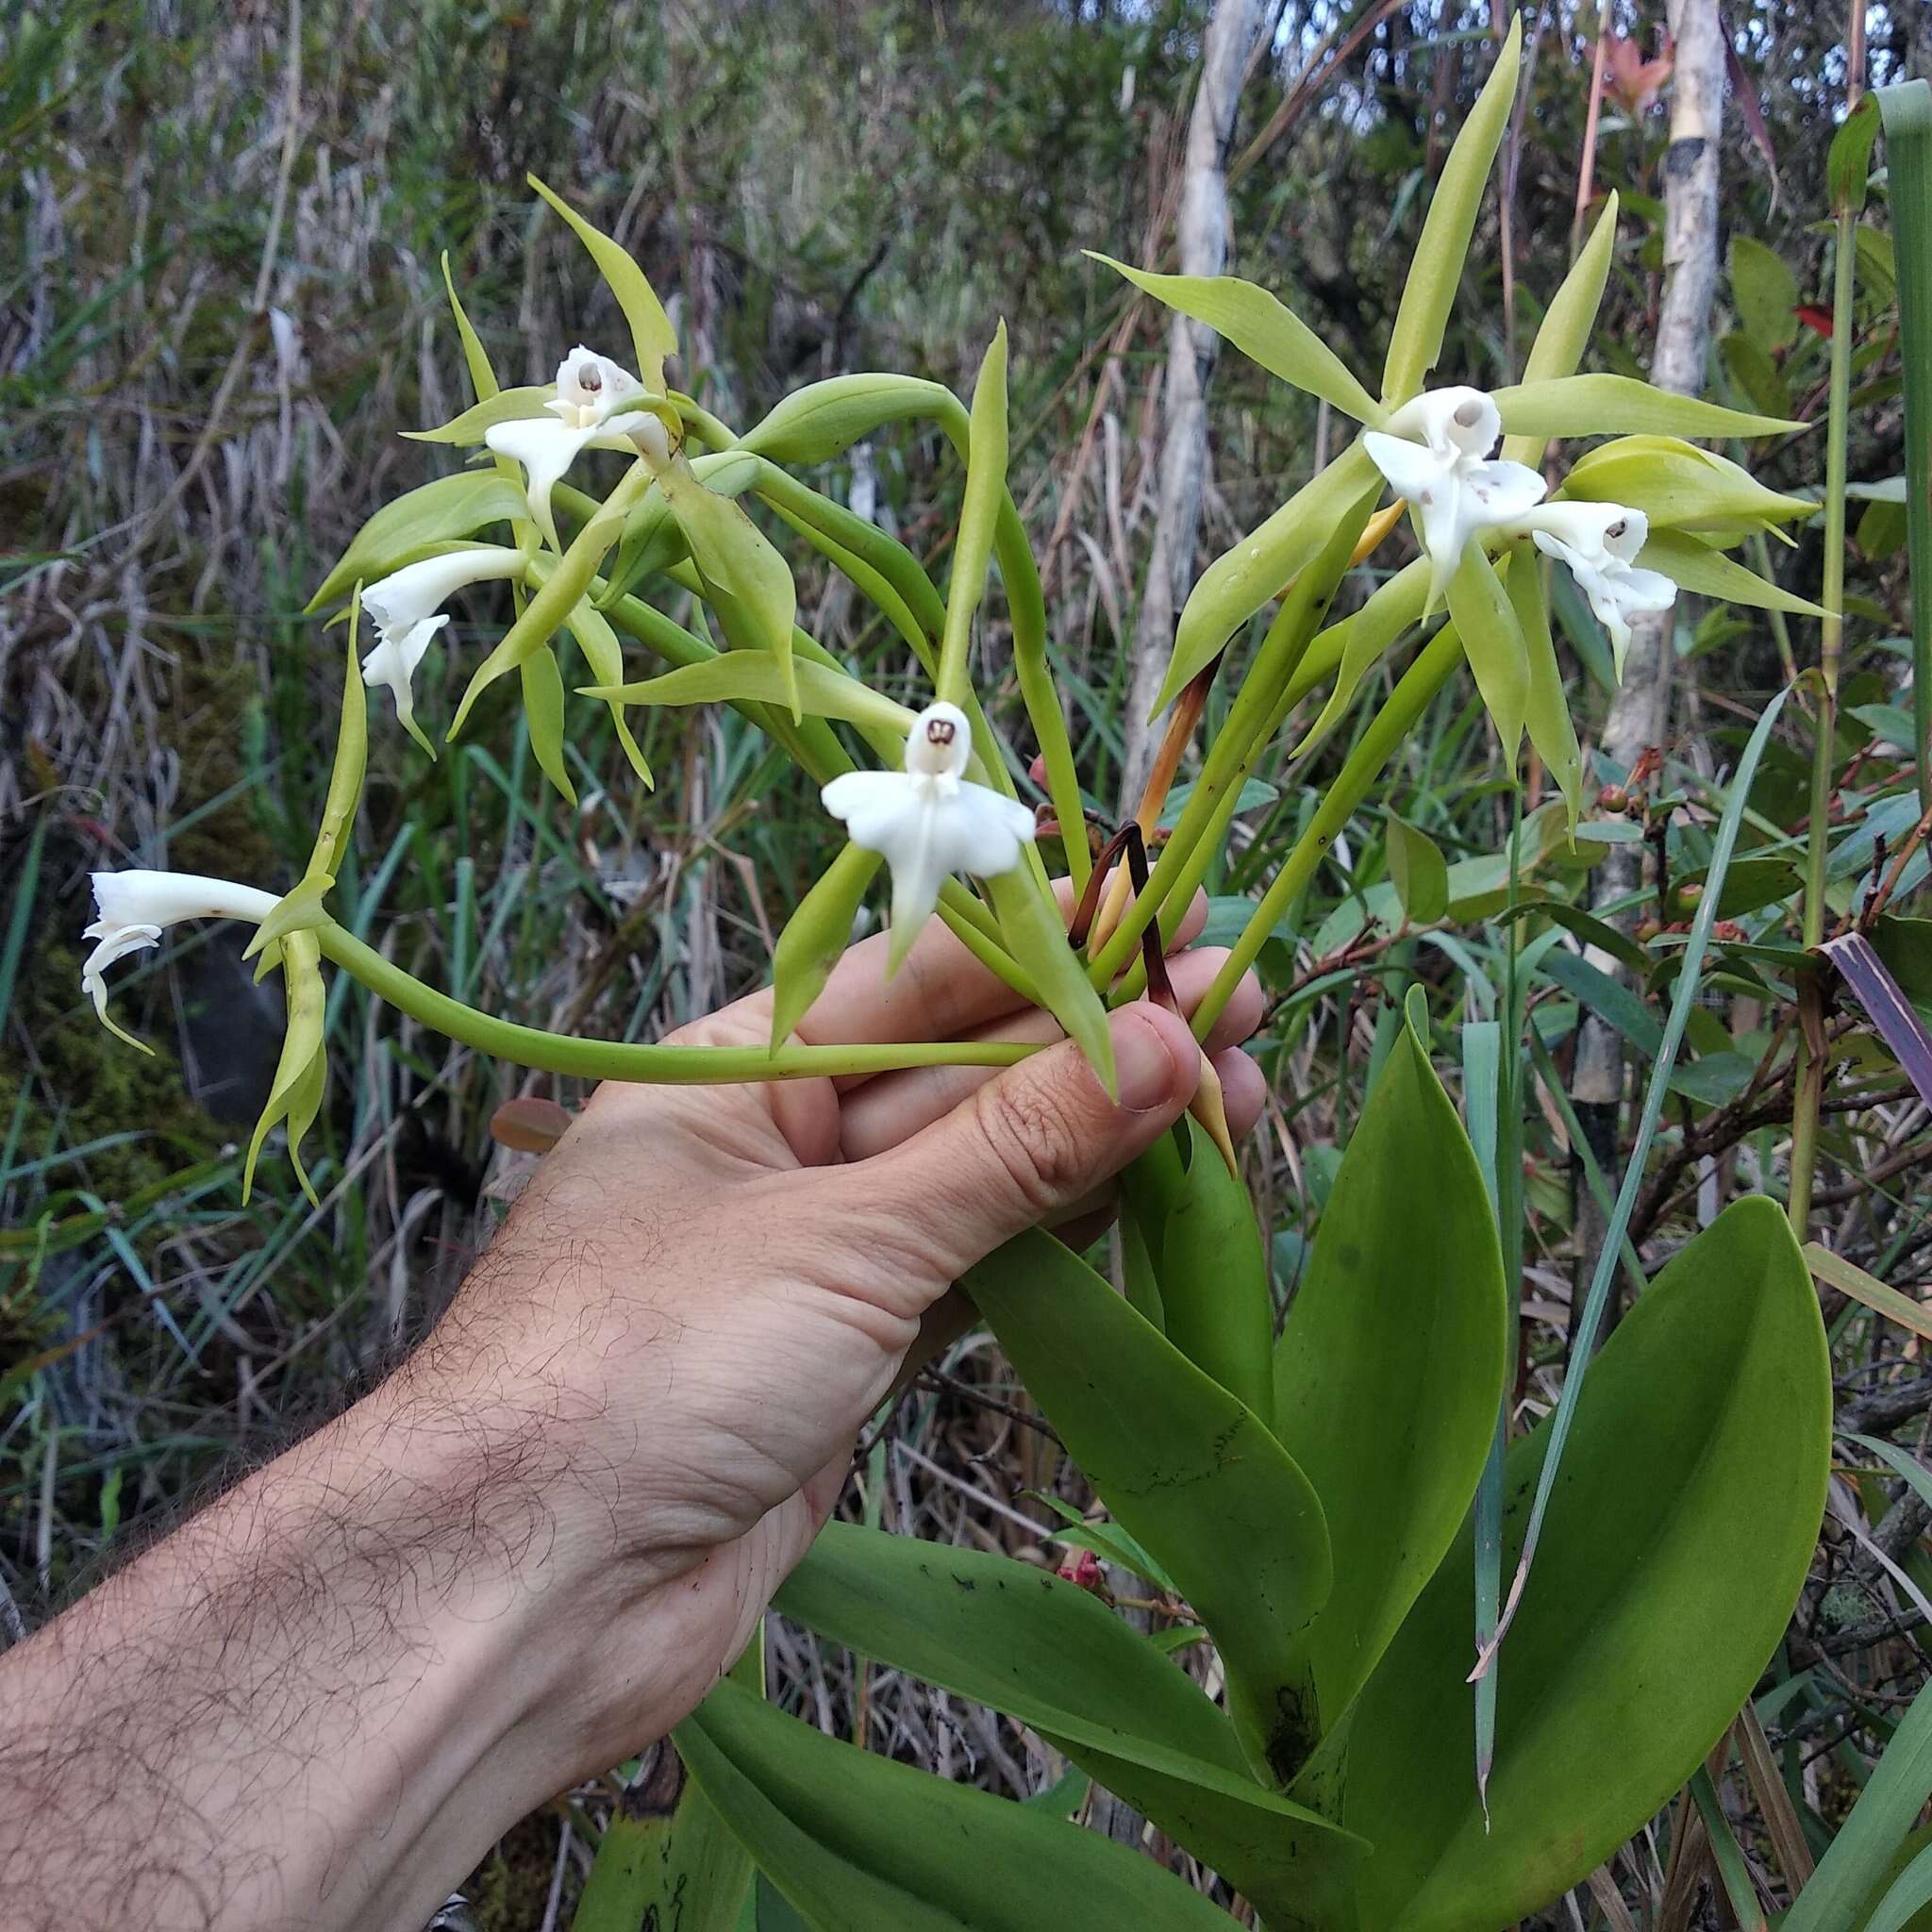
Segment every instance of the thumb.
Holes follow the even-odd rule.
[[[893,1148],[843,1170],[861,1189],[862,1213],[919,1229],[924,1256],[949,1280],[1028,1227],[1058,1219],[1148,1148],[1186,1108],[1197,1084],[1202,1056],[1184,1020],[1143,1001],[1120,1008],[1109,1017],[1120,1099],[1110,1099],[1076,1044],[1068,1041],[1024,1059],[981,1086],[945,1116]]]

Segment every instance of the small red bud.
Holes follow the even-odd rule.
[[[1623,812],[1627,808],[1628,801],[1627,793],[1622,786],[1608,785],[1601,790],[1597,802],[1600,808],[1611,812]]]
[[[1700,902],[1704,891],[1703,882],[1692,881],[1685,884],[1679,889],[1678,897],[1682,904],[1694,906]]]
[[[1091,1550],[1081,1549],[1073,1552],[1056,1572],[1060,1578],[1081,1589],[1097,1593],[1103,1589],[1103,1575],[1097,1557]]]
[[[1642,920],[1634,928],[1633,937],[1641,943],[1647,943],[1658,937],[1663,929],[1659,922],[1655,917]]]

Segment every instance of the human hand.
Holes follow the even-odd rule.
[[[772,1594],[809,1544],[842,1488],[854,1441],[957,1277],[1028,1225],[1077,1224],[1076,1241],[1091,1238],[1105,1184],[1178,1118],[1195,1090],[1200,1055],[1180,1018],[1141,1002],[1112,1016],[1121,1103],[1110,1102],[1075,1047],[1064,1041],[1001,1072],[958,1067],[724,1088],[602,1087],[548,1156],[424,1353],[424,1370],[467,1379],[484,1360],[530,1384],[515,1400],[552,1415],[545,1461],[558,1472],[555,1557],[579,1642],[558,1685],[575,1708],[575,1776],[624,1757],[682,1718],[747,1641]],[[947,1039],[1056,1040],[1055,1023],[1013,995],[935,921],[890,981],[883,936],[849,951],[798,1032],[817,1044]],[[1260,1073],[1237,1045],[1260,1019],[1261,992],[1249,978],[1207,1040],[1236,1134],[1251,1129],[1265,1097]],[[762,1045],[770,1037],[770,992],[758,993],[680,1031],[681,1042]],[[1225,954],[1207,949],[1176,955],[1171,976],[1184,1008],[1205,992]],[[1206,919],[1198,902],[1175,940],[1186,946]]]

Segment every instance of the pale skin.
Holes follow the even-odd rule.
[[[1046,1221],[1086,1239],[1112,1176],[1178,1118],[1194,1091],[1200,1057],[1182,1020],[1141,1003],[1113,1015],[1118,1105],[1064,1041],[997,1074],[965,1068],[721,1089],[601,1088],[538,1172],[441,1322],[398,1371],[332,1423],[255,1474],[0,1660],[0,1923],[22,1929],[419,1928],[509,1824],[555,1793],[659,1740],[697,1704],[755,1632],[765,1606],[838,1501],[858,1432],[885,1398],[956,1277],[1025,1227]],[[800,1031],[814,1042],[1058,1036],[974,963],[935,920],[888,983],[883,939],[850,951]],[[1261,994],[1247,981],[1207,1041],[1238,1134],[1259,1116],[1264,1083],[1238,1044],[1260,1020]],[[769,1039],[769,997],[758,994],[683,1030],[692,1044],[744,1044]],[[1204,948],[1173,961],[1183,1008],[1205,992],[1224,955]]]

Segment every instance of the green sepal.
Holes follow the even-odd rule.
[[[1620,196],[1610,192],[1591,235],[1550,302],[1523,369],[1524,381],[1571,376],[1577,370],[1594,327],[1614,251]],[[1535,468],[1541,464],[1546,440],[1541,436],[1520,435],[1506,439],[1503,458]]]
[[[1528,671],[1528,686],[1524,720],[1529,739],[1565,801],[1569,828],[1574,837],[1581,808],[1583,771],[1582,758],[1543,601],[1541,558],[1529,540],[1521,540],[1509,551],[1504,578],[1507,593],[1524,641]]]
[[[458,335],[475,394],[479,402],[488,401],[499,395],[501,389],[487,352],[466,313],[455,289],[450,268],[449,252],[445,249],[441,254],[440,264],[452,314]]]
[[[291,1160],[304,1192],[313,1206],[321,1205],[301,1158],[299,1144],[319,1113],[326,1079],[326,1057],[324,1043],[326,994],[320,968],[320,946],[311,931],[288,932],[280,941],[287,1011],[286,1034],[270,1094],[251,1138],[244,1163],[242,1199],[248,1201],[260,1151],[270,1130],[286,1119]]]
[[[638,374],[644,389],[660,396],[665,389],[663,363],[677,353],[677,340],[664,309],[639,265],[617,242],[589,223],[533,174],[525,176],[528,185],[566,221],[584,244],[625,315],[633,338]]]
[[[1586,452],[1570,468],[1556,500],[1609,501],[1644,511],[1653,531],[1674,529],[1693,531],[1728,544],[1757,530],[1775,533],[1776,525],[1819,514],[1817,502],[1774,491],[1728,458],[1672,436],[1648,434],[1621,438]]]
[[[789,567],[738,503],[701,483],[683,458],[675,457],[658,475],[657,482],[690,548],[692,561],[706,582],[729,601],[717,607],[720,620],[733,640],[769,652],[779,670],[784,701],[795,724],[804,716],[795,679],[792,641],[797,594]]]
[[[1689,591],[1715,599],[1802,616],[1824,617],[1823,608],[1759,576],[1721,551],[1686,534],[1667,529],[1653,532],[1636,559],[1640,566],[1660,572]]]
[[[478,470],[443,477],[404,493],[376,511],[360,528],[307,605],[304,613],[311,615],[348,591],[358,579],[373,583],[403,565],[443,551],[488,524],[517,521],[527,514],[522,487],[494,472]]]
[[[936,416],[958,401],[942,385],[919,378],[882,373],[858,373],[832,377],[810,385],[781,399],[762,421],[739,440],[738,448],[781,464],[812,465],[832,459],[878,428],[894,422]]]
[[[848,842],[807,893],[781,932],[774,948],[771,1050],[775,1054],[787,1041],[820,993],[852,940],[853,924],[867,890],[884,858],[881,855]]]
[[[1263,368],[1298,390],[1326,401],[1345,414],[1374,428],[1388,414],[1329,346],[1268,291],[1238,277],[1166,275],[1136,268],[1091,248],[1086,253],[1163,304],[1208,326]]]
[[[522,659],[519,665],[525,714],[533,751],[541,770],[574,810],[578,802],[564,753],[564,689],[554,651],[546,641]]]
[[[1448,320],[1458,293],[1466,259],[1491,169],[1504,135],[1516,87],[1521,57],[1521,18],[1515,15],[1496,63],[1443,164],[1408,270],[1390,341],[1382,381],[1383,398],[1393,406],[1419,392],[1440,358]]]
[[[1152,714],[1164,710],[1193,677],[1219,656],[1232,635],[1258,610],[1284,591],[1291,580],[1321,552],[1337,521],[1366,489],[1378,484],[1378,471],[1358,441],[1315,475],[1259,526],[1208,567],[1190,594],[1178,623],[1174,652]]]
[[[575,639],[593,675],[606,685],[615,684],[623,678],[623,652],[614,629],[607,618],[587,599],[579,602],[566,621],[566,627]],[[624,704],[614,699],[607,701],[617,738],[632,769],[647,789],[655,788],[651,770],[627,724]]]
[[[310,872],[279,899],[267,917],[256,928],[242,953],[243,960],[266,956],[267,950],[291,935],[315,930],[330,919],[322,903],[336,882],[333,874]]]
[[[1513,773],[1529,700],[1530,672],[1526,643],[1514,608],[1494,568],[1478,541],[1469,542],[1450,580],[1447,596],[1449,613],[1457,629],[1479,691],[1496,728],[1507,768]]]
[[[1802,422],[1745,413],[1698,398],[1663,390],[1636,378],[1609,374],[1589,374],[1528,380],[1490,392],[1507,433],[1549,439],[1627,434],[1654,434],[1675,437],[1752,438],[1792,433],[1808,426]]]
[[[504,389],[477,401],[445,424],[429,429],[400,432],[406,440],[458,446],[482,445],[489,429],[506,422],[548,419],[554,414],[546,406],[557,398],[554,382]]]
[[[1008,340],[1003,319],[982,358],[973,394],[966,487],[953,558],[937,682],[939,698],[965,708],[971,696],[967,670],[973,622],[983,598],[1006,490],[1008,430],[1007,400]]]
[[[917,714],[848,675],[809,660],[793,662],[790,674],[766,651],[734,650],[644,680],[614,685],[583,687],[579,694],[613,703],[672,706],[750,701],[789,705],[795,715],[829,718],[896,733],[902,739],[908,733]]]
[[[1367,672],[1408,630],[1421,622],[1428,596],[1431,572],[1430,559],[1425,556],[1416,558],[1380,585],[1358,610],[1334,628],[1341,638],[1341,650],[1334,685],[1321,713],[1293,747],[1291,755],[1299,758],[1328,733],[1342,715]],[[1311,658],[1323,641],[1310,647]]]

